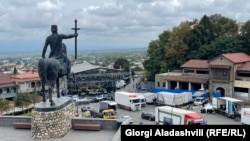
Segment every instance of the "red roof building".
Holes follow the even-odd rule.
[[[12,98],[16,96],[16,85],[15,81],[12,80],[8,75],[3,73],[4,72],[0,72],[0,98]]]

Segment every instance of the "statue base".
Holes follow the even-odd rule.
[[[75,115],[75,105],[70,97],[62,97],[60,98],[55,98],[53,99],[56,105],[54,106],[50,106],[50,102],[49,101],[45,102],[41,102],[35,105],[34,109],[32,113],[32,125],[31,123],[32,137],[34,139],[43,140],[56,139],[64,137],[70,130],[72,127],[71,120]]]

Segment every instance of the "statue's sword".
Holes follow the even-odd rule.
[[[77,37],[75,37],[75,61],[77,58]],[[77,20],[75,18],[75,27],[71,29],[75,31],[75,34],[78,32],[76,31],[81,29],[79,28],[77,28]]]

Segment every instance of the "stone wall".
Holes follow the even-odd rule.
[[[33,139],[41,139],[45,140],[61,138],[67,134],[72,127],[71,120],[75,115],[75,107],[74,103],[70,103],[65,107],[61,109],[53,111],[46,112],[36,111],[34,110],[32,113],[32,135]]]

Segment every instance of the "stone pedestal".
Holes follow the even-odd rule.
[[[60,98],[55,98],[53,99],[56,105],[54,106],[50,106],[50,103],[47,99],[47,102],[41,102],[35,105],[35,107],[32,114],[32,120],[31,125],[32,135],[33,139],[43,140],[56,139],[64,137],[69,131],[72,127],[71,120],[75,115],[75,106],[71,98],[67,97],[62,97]]]

